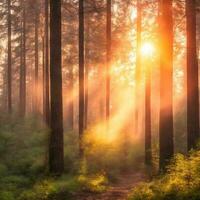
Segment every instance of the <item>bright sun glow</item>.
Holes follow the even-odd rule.
[[[147,57],[152,56],[155,51],[155,49],[154,44],[150,42],[148,42],[144,43],[141,47],[141,53],[142,55]]]
[[[130,15],[131,21],[134,21],[137,17],[137,11],[133,6],[130,11]]]

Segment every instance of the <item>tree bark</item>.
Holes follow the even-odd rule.
[[[7,104],[8,108],[8,113],[11,114],[12,112],[12,68],[11,64],[12,66],[12,61],[11,38],[11,0],[7,0],[7,7],[8,11],[6,12],[8,12],[7,17],[7,21],[8,25],[7,23],[8,28],[7,32],[8,40],[8,53],[7,57],[8,56],[7,60],[8,64],[7,69],[7,93],[8,97],[7,95],[8,106]]]
[[[146,73],[145,88],[145,161],[146,165],[151,165],[152,161],[152,157],[151,140],[151,65],[150,67],[147,63],[146,69]]]
[[[79,0],[79,129],[80,145],[79,150],[80,148],[80,156],[82,159],[84,151],[83,145],[82,141],[83,143],[84,125],[84,93],[85,89],[84,80],[85,79],[84,74],[84,35],[84,0]]]
[[[45,104],[44,102],[45,110],[45,116],[46,124],[49,125],[50,125],[50,103],[49,98],[50,94],[49,94],[50,89],[49,80],[49,0],[45,0]]]
[[[38,19],[39,21],[38,16],[38,9],[37,0],[35,3],[35,72],[34,81],[35,79],[34,87],[35,91],[34,92],[34,96],[33,101],[34,99],[33,105],[35,114],[38,113],[38,107],[39,107],[38,103],[39,99],[38,94],[38,73],[39,67],[38,50],[39,50],[38,47]]]
[[[21,40],[21,56],[20,73],[20,100],[19,104],[20,115],[21,117],[25,117],[26,109],[26,5],[24,0],[21,1],[22,11],[22,23]]]
[[[199,138],[199,92],[198,81],[199,83],[198,76],[198,65],[197,54],[196,33],[196,1],[194,0],[186,0],[186,7],[187,29],[187,130],[188,134],[187,139],[188,147],[188,151],[192,149],[193,148],[195,148]]]
[[[167,165],[172,157],[174,152],[173,141],[173,94],[172,90],[173,86],[173,29],[172,6],[172,0],[165,0],[160,4],[161,12],[160,26],[161,34],[161,40],[160,44],[161,48],[161,55],[160,78],[160,120],[159,124],[160,148],[160,169],[165,171]]]
[[[49,168],[50,172],[57,175],[62,175],[64,168],[64,160],[63,137],[63,113],[62,90],[62,78],[61,55],[61,0],[50,0],[50,70],[51,92],[51,121],[50,125],[51,131],[50,135],[49,158]]]
[[[46,74],[45,67],[45,39],[43,35],[42,38],[42,72],[43,88],[43,119],[45,123],[46,121],[46,110],[45,106],[46,94],[46,85],[45,80],[46,76],[45,72]]]
[[[112,8],[112,4],[111,0],[107,0],[107,18],[106,31],[107,49],[107,56],[106,61],[107,59],[106,66],[106,118],[107,128],[109,127],[110,111],[110,74],[111,56],[111,35],[112,27],[111,22]]]
[[[141,51],[140,53],[141,45],[141,34],[142,26],[141,28],[142,14],[142,9],[140,0],[137,0],[137,44],[136,57],[136,61],[135,78],[135,86],[136,84],[135,91],[135,133],[138,134],[139,126],[138,122],[139,114],[138,108],[139,106],[139,102],[140,100],[138,99],[140,96],[139,92],[140,88],[140,81],[141,63]]]
[[[74,126],[74,82],[73,67],[71,66],[69,70],[69,90],[72,98],[70,98],[70,101],[68,107],[68,112],[67,117],[68,115],[67,119],[68,117],[68,126],[70,130],[73,130]]]
[[[88,15],[86,26],[86,32],[87,36],[85,44],[85,119],[84,126],[85,124],[85,129],[87,129],[88,121],[88,101],[89,95],[88,97],[89,86],[89,82],[88,78],[89,72],[89,67],[90,53],[89,44],[90,32],[90,28],[89,17]]]

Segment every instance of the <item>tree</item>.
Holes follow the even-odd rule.
[[[73,67],[71,66],[69,70],[69,89],[71,96],[71,97],[68,108],[68,115],[67,120],[69,129],[73,130],[74,126],[74,80]]]
[[[45,98],[46,94],[46,82],[45,84],[46,80],[45,81],[46,76],[45,61],[45,39],[43,35],[42,38],[42,72],[43,88],[43,118],[45,123],[46,121],[46,109],[45,102],[46,96]]]
[[[187,138],[188,146],[188,150],[195,148],[199,137],[199,102],[198,71],[198,62],[197,58],[196,31],[196,1],[194,0],[186,0],[186,8],[187,30],[187,130],[188,134]]]
[[[38,34],[39,18],[38,14],[39,16],[38,9],[38,3],[36,0],[35,5],[35,71],[34,82],[35,80],[34,87],[35,91],[34,92],[34,112],[37,113],[38,109],[38,99],[39,101],[38,96],[38,82],[39,66],[39,58],[38,51],[39,53],[38,38]]]
[[[7,17],[8,28],[7,32],[8,40],[8,56],[7,60],[8,64],[7,69],[7,94],[8,96],[7,95],[8,106],[7,104],[8,108],[8,114],[9,112],[11,115],[12,110],[12,65],[11,67],[12,63],[11,46],[11,0],[7,0],[7,7],[8,11],[6,12],[8,12]]]
[[[161,2],[160,7],[161,11],[160,24],[161,35],[160,42],[161,49],[160,78],[160,114],[159,129],[160,151],[160,170],[165,169],[166,163],[167,165],[174,152],[173,143],[173,110],[172,108],[173,104],[172,95],[173,95],[172,91],[172,87],[173,61],[173,29],[172,6],[172,0],[166,0]]]
[[[87,15],[86,26],[86,32],[87,36],[86,34],[85,49],[85,118],[84,123],[85,129],[87,129],[88,119],[88,99],[89,83],[89,76],[88,78],[89,73],[89,69],[90,53],[89,45],[90,31],[89,14]]]
[[[138,109],[138,105],[139,107],[138,101],[139,103],[138,99],[140,82],[140,78],[141,62],[141,51],[140,53],[141,45],[141,33],[142,27],[141,23],[142,19],[142,6],[140,1],[138,0],[137,1],[137,34],[136,38],[137,42],[136,57],[136,62],[135,79],[136,83],[135,94],[135,128],[136,134],[138,131],[138,114],[139,116]]]
[[[24,0],[21,0],[22,13],[21,34],[21,55],[20,72],[20,88],[19,95],[20,93],[19,108],[20,116],[23,117],[25,116],[26,110],[26,5]]]
[[[63,105],[62,98],[62,78],[61,55],[61,0],[50,0],[50,79],[51,91],[50,95],[51,99],[51,115],[50,113],[51,119],[50,125],[51,131],[50,137],[49,156],[49,168],[50,172],[59,175],[63,173],[64,167],[64,161],[63,138],[63,108],[62,103]]]
[[[106,32],[106,36],[107,44],[106,53],[107,57],[106,70],[106,117],[107,127],[109,126],[110,110],[110,73],[111,57],[111,7],[112,5],[111,0],[107,0],[107,15]]]
[[[145,161],[146,165],[151,165],[152,158],[151,141],[151,67],[147,64],[145,72],[146,72],[146,74],[145,79],[146,77],[145,84]]]
[[[44,97],[45,103],[44,102],[45,109],[45,113],[46,124],[49,125],[50,123],[50,114],[49,91],[49,0],[45,0],[45,77],[44,75],[45,81],[44,80],[45,88],[45,99]]]
[[[84,93],[85,89],[84,80],[84,43],[84,0],[79,0],[79,128],[80,146],[80,156],[82,159],[83,153],[83,143],[82,145],[84,130]]]

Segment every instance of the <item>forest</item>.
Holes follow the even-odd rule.
[[[200,75],[198,66],[200,62],[200,0],[0,0],[0,200],[200,200],[200,118],[199,79]]]

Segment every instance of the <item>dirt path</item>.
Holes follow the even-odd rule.
[[[110,189],[104,193],[100,194],[86,193],[82,193],[76,196],[73,200],[126,200],[127,198],[127,196],[133,188],[135,186],[139,183],[146,180],[147,179],[144,173],[130,173],[128,174],[124,174],[119,176],[117,183],[111,185]]]

